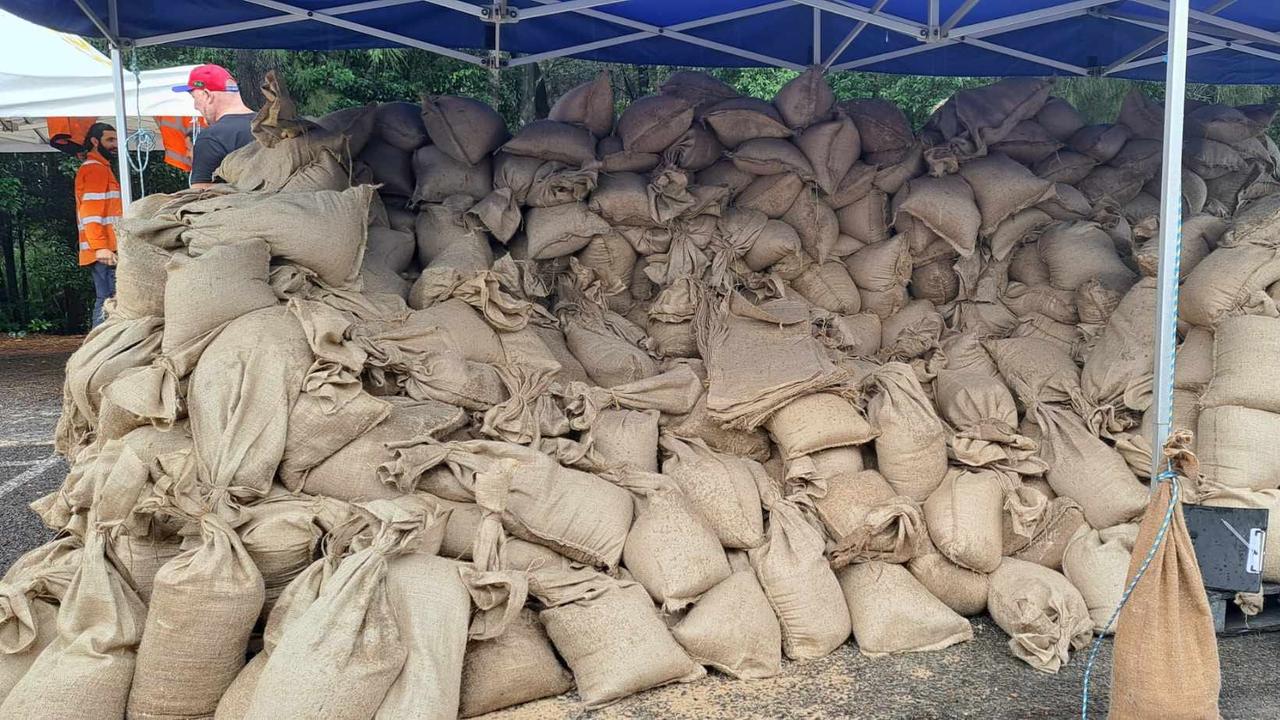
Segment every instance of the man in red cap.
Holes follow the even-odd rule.
[[[255,113],[242,102],[237,82],[226,69],[218,65],[204,64],[191,69],[187,85],[173,87],[174,92],[191,93],[196,109],[208,123],[208,127],[199,133],[192,152],[191,188],[210,188],[215,182],[215,172],[226,155],[253,141],[249,125]]]

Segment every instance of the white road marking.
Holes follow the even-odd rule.
[[[25,471],[0,485],[0,499],[8,495],[8,494],[37,479],[61,460],[59,455],[50,455]]]

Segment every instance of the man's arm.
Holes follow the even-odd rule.
[[[119,191],[110,190],[112,176],[108,169],[95,165],[83,166],[77,176],[77,209],[79,225],[83,232],[82,249],[94,251],[96,260],[111,265],[115,265],[115,254],[110,247],[110,239],[107,228],[112,219],[108,215],[108,207],[110,199],[119,197]]]
[[[190,186],[196,189],[206,189],[214,185],[214,174],[227,153],[221,142],[203,133],[197,139],[194,145]]]

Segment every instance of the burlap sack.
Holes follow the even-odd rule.
[[[1052,186],[1050,182],[1036,177],[1024,166],[1002,154],[996,154],[963,164],[959,173],[972,189],[973,196],[981,215],[981,234],[986,235],[993,233],[998,225],[1014,214],[1050,197]]]
[[[1272,248],[1246,244],[1238,246],[1221,246],[1211,252],[1186,278],[1180,291],[1180,319],[1197,326],[1212,327],[1228,315],[1251,314],[1273,317],[1278,315],[1275,302],[1263,291],[1280,279],[1280,253]]]
[[[929,543],[923,514],[918,503],[896,493],[876,470],[847,471],[832,474],[819,468],[816,478],[807,481],[819,486],[825,484],[825,495],[814,500],[815,513],[822,524],[829,539],[828,551],[833,569],[870,560],[897,563],[906,562],[923,551]]]
[[[839,381],[839,372],[826,356],[822,347],[809,333],[809,315],[806,304],[786,299],[773,300],[759,306],[752,305],[736,292],[727,296],[719,308],[707,307],[706,317],[699,317],[699,345],[707,366],[708,384],[707,405],[710,416],[730,428],[751,429],[759,426],[779,407],[795,397],[830,386]]]
[[[722,159],[725,149],[713,133],[703,125],[695,123],[689,130],[664,151],[663,156],[665,161],[690,173],[695,173],[708,168]]]
[[[641,411],[604,409],[599,412],[586,435],[594,449],[608,467],[630,467],[640,471],[654,473],[658,472],[658,462],[657,453],[659,434],[658,424],[660,413],[654,410]]]
[[[350,552],[343,557],[327,557],[317,561],[289,589],[298,595],[281,599],[269,622],[267,644],[269,657],[256,684],[245,718],[296,717],[373,718],[402,670],[416,634],[401,631],[398,605],[408,600],[395,594],[388,568],[391,560],[424,544],[426,553],[438,548],[443,530],[444,513],[423,503],[376,500],[362,506],[362,511],[337,530],[329,549],[331,553]],[[459,642],[455,675],[459,675],[465,638]]]
[[[1077,184],[1079,191],[1093,204],[1112,203],[1125,207],[1141,194],[1145,177],[1126,167],[1116,167],[1108,165],[1103,165],[1095,168]]]
[[[835,213],[827,203],[815,194],[801,191],[793,204],[783,216],[782,221],[792,226],[796,231],[804,251],[819,263],[825,263],[837,255],[836,250],[840,232],[838,219]]]
[[[931,540],[940,552],[959,566],[980,572],[989,573],[999,566],[1002,553],[1002,514],[1005,497],[1002,482],[995,471],[972,472],[952,470],[922,505]]]
[[[607,322],[587,322],[569,318],[565,323],[565,340],[569,350],[597,385],[608,388],[641,380],[658,374],[658,366],[652,357],[629,338],[643,338],[643,332],[620,316],[610,313],[606,313]]]
[[[1157,103],[1145,94],[1141,88],[1133,87],[1123,98],[1117,121],[1132,129],[1137,136],[1158,139],[1162,138],[1163,118],[1163,103]]]
[[[404,102],[389,102],[380,104],[374,112],[374,130],[382,140],[406,152],[412,152],[428,142],[425,126],[422,119],[420,107],[414,103]]]
[[[94,328],[67,361],[63,386],[62,410],[54,434],[54,444],[57,451],[72,461],[93,440],[102,403],[102,390],[126,370],[148,366],[160,351],[164,322],[159,318],[148,317],[135,320],[109,320]]]
[[[992,145],[991,152],[1005,155],[1024,165],[1029,166],[1056,152],[1063,146],[1063,142],[1051,135],[1048,130],[1034,120],[1024,120],[1017,125],[1006,135],[1005,139]]]
[[[1246,164],[1245,159],[1232,146],[1213,140],[1187,137],[1183,145],[1183,159],[1187,168],[1207,181],[1215,179],[1244,168]]]
[[[181,552],[181,540],[177,537],[159,537],[122,535],[112,540],[112,548],[121,568],[127,571],[136,584],[139,596],[144,602],[149,603],[156,575],[161,568]]]
[[[805,182],[799,175],[788,172],[759,176],[737,195],[735,203],[738,208],[758,211],[773,219],[779,219],[785,215],[805,188]]]
[[[1127,571],[1139,528],[1137,524],[1131,523],[1098,530],[1079,530],[1068,545],[1062,561],[1062,572],[1080,592],[1088,607],[1096,633],[1109,632],[1107,625],[1117,608],[1126,587]]]
[[[1012,653],[1038,670],[1055,674],[1068,660],[1070,651],[1086,648],[1092,637],[1092,623],[1084,600],[1074,586],[1061,574],[1038,565],[1006,557],[991,577],[988,607],[993,619],[1010,637],[1009,646]]]
[[[968,622],[935,597],[902,566],[880,562],[868,562],[844,568],[838,572],[841,587],[849,609],[854,637],[862,654],[871,657],[907,652],[923,652],[942,649],[973,638],[973,631]]]
[[[857,129],[847,115],[840,114],[835,120],[818,123],[808,127],[796,137],[795,142],[808,159],[814,171],[815,180],[820,188],[829,195],[834,195],[861,154],[861,144]]]
[[[768,479],[760,479],[759,486],[762,501],[769,514],[766,544],[749,551],[750,562],[781,625],[783,652],[791,659],[812,659],[825,656],[841,645],[850,636],[849,612],[838,582],[823,555],[824,541],[821,532],[812,526],[800,504],[808,499],[802,493],[795,500],[782,497]]]
[[[117,244],[118,264],[116,270],[116,302],[115,315],[123,318],[162,317],[166,268],[170,253],[124,231],[122,224],[117,227]]]
[[[1277,458],[1280,454],[1277,444],[1269,440],[1280,427],[1280,415],[1245,407],[1225,405],[1204,409],[1199,415],[1195,437],[1202,470],[1207,477],[1229,487],[1262,490],[1280,488],[1280,472],[1277,465]]]
[[[648,179],[639,173],[610,173],[601,177],[599,185],[591,197],[588,208],[610,223],[623,225],[650,226],[656,222],[649,212]]]
[[[57,637],[42,652],[0,704],[0,716],[44,720],[97,720],[104,717],[123,718],[134,672],[137,645],[142,635],[146,612],[144,604],[105,556],[105,532],[94,526],[84,537],[85,546],[62,599],[57,621]]]
[[[573,677],[562,665],[536,613],[525,607],[501,636],[486,640],[473,640],[468,643],[462,667],[460,700],[458,714],[462,718],[474,717],[515,705],[565,693],[573,688]]]
[[[1042,315],[1058,322],[1070,324],[1079,323],[1074,291],[1059,290],[1048,285],[1026,285],[1020,282],[1010,282],[1001,301],[1013,312],[1021,318],[1036,315]]]
[[[221,697],[244,665],[249,636],[263,608],[264,583],[262,574],[231,526],[216,514],[209,513],[190,520],[199,527],[199,542],[175,557],[157,573],[128,698],[128,717],[143,719],[156,718],[205,717],[214,713]]]
[[[647,153],[624,149],[622,141],[617,135],[611,135],[602,139],[597,143],[598,171],[602,173],[631,172],[646,173],[656,168],[662,161],[661,155],[657,153]]]
[[[1062,403],[1066,402],[1081,403],[1080,371],[1068,351],[1051,341],[1034,337],[1013,338],[986,340],[981,343],[995,361],[1004,380],[1024,407],[1029,407],[1036,402]]]
[[[836,213],[840,232],[866,244],[878,243],[888,239],[891,235],[890,205],[887,194],[877,189],[872,189],[861,197],[839,208]]]
[[[682,491],[689,505],[710,528],[724,547],[747,549],[759,546],[764,540],[764,524],[757,484],[764,478],[764,469],[755,461],[713,451],[703,441],[683,439],[665,433],[660,440],[662,448],[668,453],[662,464],[663,474],[671,478]]]
[[[391,414],[373,429],[349,443],[329,458],[307,472],[302,486],[290,489],[349,501],[396,497],[401,491],[378,480],[377,467],[394,459],[394,453],[387,445],[425,436],[442,437],[465,425],[466,414],[459,408],[432,400],[415,400],[408,398],[387,398],[392,405]]]
[[[908,289],[912,298],[928,301],[932,305],[946,305],[957,298],[960,288],[960,280],[953,267],[954,259],[947,258],[921,265],[917,264],[913,269]]]
[[[876,154],[896,152],[902,153],[913,144],[915,138],[910,124],[903,111],[896,105],[884,99],[864,99],[841,102],[838,107],[850,116],[859,132],[864,154]]]
[[[624,547],[623,560],[628,570],[665,612],[675,612],[694,602],[696,598],[729,576],[731,571],[717,536],[709,525],[703,520],[679,485],[662,475],[633,472],[623,473],[624,484],[636,494],[636,514]]]
[[[748,570],[738,570],[707,592],[672,630],[672,634],[694,661],[714,668],[734,678],[755,679],[775,676],[781,672],[781,632],[776,618],[754,574]]]
[[[1059,140],[1065,142],[1077,131],[1084,126],[1085,122],[1077,110],[1065,99],[1058,97],[1050,97],[1035,116],[1036,122],[1044,128],[1050,135]]]
[[[585,203],[577,203],[530,209],[525,220],[531,260],[546,260],[574,253],[586,246],[594,236],[608,234],[612,229],[604,219],[588,210]]]
[[[404,151],[375,137],[364,149],[358,159],[362,166],[367,168],[370,176],[368,180],[381,186],[381,191],[389,196],[408,197],[414,194],[416,170],[413,153]],[[464,163],[454,160],[457,165],[465,167]]]
[[[785,123],[791,127],[799,129],[808,127],[827,118],[835,102],[835,96],[824,76],[824,68],[814,65],[782,86],[776,95],[774,103]]]
[[[358,277],[367,240],[367,221],[373,186],[362,185],[342,192],[324,190],[310,193],[285,193],[273,195],[245,194],[228,195],[186,205],[179,214],[188,229],[182,234],[192,255],[202,254],[219,245],[233,245],[257,238],[265,241],[273,257],[300,265],[314,272],[327,285],[337,288],[349,287]]]
[[[896,313],[883,320],[880,359],[905,362],[924,357],[938,348],[941,335],[944,329],[944,320],[936,310],[933,304],[925,300],[913,300]]]
[[[1131,134],[1130,128],[1123,124],[1110,125],[1102,124],[1083,127],[1072,135],[1068,143],[1072,150],[1086,155],[1101,163],[1108,162],[1119,153]]]
[[[673,682],[686,682],[699,679],[706,674],[673,639],[655,610],[649,597],[640,585],[596,574],[586,581],[584,590],[572,589],[567,600],[544,601],[548,606],[539,616],[555,648],[573,672],[581,699],[589,707],[599,707],[640,691]],[[540,580],[531,581],[531,593],[540,594]]]
[[[770,454],[770,441],[767,432],[761,429],[747,431],[724,428],[719,422],[711,418],[706,403],[706,395],[703,394],[689,413],[670,420],[666,427],[669,433],[677,437],[702,440],[710,448],[718,452],[760,462],[767,460]]]
[[[895,206],[895,224],[899,214],[907,214],[922,222],[933,232],[947,241],[962,256],[971,255],[976,247],[979,230],[988,224],[975,199],[974,191],[964,177],[955,174],[939,178],[929,177],[918,178],[909,182],[906,188],[906,199]],[[992,231],[998,220],[989,226]]]
[[[781,116],[772,104],[756,98],[744,97],[732,97],[720,101],[706,109],[701,116],[703,120],[726,148],[733,149],[743,142],[758,138],[783,138],[790,137],[793,131],[783,123]]]
[[[951,152],[961,158],[982,156],[990,144],[1000,142],[1021,122],[1035,116],[1047,99],[1050,85],[1042,80],[1026,78],[1011,78],[989,85],[961,91],[952,96],[930,119],[929,126],[941,132],[942,136],[949,141]]]
[[[1094,213],[1092,205],[1088,197],[1074,187],[1063,183],[1055,183],[1052,189],[1052,193],[1043,200],[1036,206],[1054,219],[1060,221],[1089,219]],[[1147,214],[1138,214],[1139,219],[1146,218]],[[1158,214],[1158,202],[1157,209],[1152,215]]]
[[[959,567],[929,545],[926,552],[911,559],[906,566],[913,576],[933,595],[954,611],[963,616],[973,616],[986,611],[990,576]]]
[[[1038,243],[1028,243],[1015,248],[1010,256],[1009,269],[1009,276],[1010,280],[1032,287],[1043,286],[1048,286],[1050,278],[1048,266],[1039,253]],[[1067,290],[1068,294],[1075,290]]]
[[[1054,491],[1079,503],[1090,525],[1096,528],[1104,528],[1130,521],[1140,513],[1147,500],[1148,492],[1129,469],[1120,455],[1091,433],[1080,418],[1069,410],[1045,403],[1034,405],[1031,411],[1040,432],[1041,456],[1049,466],[1046,477]]]
[[[192,258],[184,253],[174,253],[167,266],[168,278],[165,287],[165,305],[168,317],[165,327],[162,348],[165,353],[171,353],[192,340],[228,322],[255,310],[276,305],[277,299],[268,282],[270,253],[265,241],[250,239],[237,244],[213,247],[201,255]]]
[[[912,263],[905,237],[899,236],[890,240],[871,244],[848,257],[845,262],[856,285],[863,292],[889,291],[904,286],[909,282]]]
[[[477,165],[468,165],[452,158],[436,146],[430,145],[418,149],[413,157],[414,174],[417,178],[416,186],[412,193],[411,202],[415,205],[425,203],[438,203],[453,195],[466,195],[477,201],[491,193],[493,173],[491,161],[487,156]]]
[[[235,529],[241,544],[263,579],[265,595],[262,616],[266,617],[287,585],[310,565],[319,547],[327,517],[340,517],[342,505],[326,505],[316,499],[284,492],[274,492],[266,500],[244,509],[245,522]]]
[[[802,151],[797,146],[785,139],[765,137],[748,140],[740,144],[729,154],[738,168],[756,175],[772,175],[786,173],[796,174],[802,179],[808,180],[814,177],[813,167]]]
[[[519,467],[509,486],[502,522],[508,532],[527,541],[543,544],[578,562],[609,568],[617,567],[633,516],[632,499],[627,491],[595,475],[560,465],[557,459],[532,448],[510,443],[481,440],[458,441],[441,444],[428,439],[425,443],[417,440],[397,444],[395,461],[378,467],[379,477],[404,489],[415,488],[446,497],[450,492],[463,494],[458,498],[469,502],[476,497],[478,482],[496,482],[491,476]],[[427,472],[439,465],[437,473]]]
[[[865,385],[874,392],[868,406],[868,418],[880,434],[875,440],[878,469],[896,492],[919,502],[925,500],[943,480],[947,467],[945,430],[937,414],[909,366],[901,363],[885,363],[864,380]]]
[[[399,555],[388,562],[385,579],[387,599],[395,612],[395,622],[407,651],[403,668],[390,687],[373,717],[391,720],[408,717],[431,718],[435,720],[453,719],[459,716],[461,688],[472,600],[459,573],[463,564],[422,552]]]
[[[1157,291],[1153,278],[1144,278],[1127,293],[1110,317],[1105,329],[1090,353],[1081,373],[1081,386],[1085,399],[1094,409],[1094,416],[1090,418],[1091,425],[1097,428],[1114,425],[1114,415],[1124,408],[1143,410],[1149,405],[1155,338],[1155,330],[1151,321],[1156,309]]]
[[[298,319],[284,308],[264,308],[231,322],[207,348],[190,379],[188,405],[199,479],[208,486],[215,502],[222,495],[245,499],[266,495],[285,451],[287,420],[314,357]]]
[[[535,157],[548,161],[561,162],[573,167],[581,167],[596,160],[596,139],[588,128],[552,119],[542,119],[531,122],[520,129],[501,149],[505,152],[513,155]]]
[[[1108,717],[1117,720],[1152,716],[1205,720],[1219,717],[1218,699],[1221,686],[1218,651],[1209,605],[1183,514],[1175,501],[1170,525],[1146,571],[1125,606],[1117,623],[1112,676],[1112,700]],[[1161,482],[1143,516],[1126,577],[1132,578],[1156,541],[1167,512],[1171,495],[1170,483]],[[1197,475],[1194,457],[1185,450],[1186,435],[1176,436],[1172,451],[1180,482]]]
[[[412,267],[416,249],[416,241],[413,233],[384,227],[370,226],[368,242],[363,270],[374,268],[382,269],[395,273],[405,272]]]
[[[755,175],[739,169],[730,158],[721,158],[711,165],[695,174],[695,184],[703,186],[721,186],[728,189],[731,197],[736,196],[756,179]]]
[[[784,460],[792,460],[823,450],[837,447],[866,444],[877,436],[858,407],[849,399],[833,393],[814,393],[789,402],[772,415],[765,425],[778,447]]]
[[[81,561],[82,545],[80,539],[69,535],[26,552],[6,571],[0,583],[0,593],[6,599],[0,605],[0,704],[4,700],[43,651],[57,639],[59,606]]]
[[[1001,380],[995,365],[974,334],[965,333],[952,336],[943,341],[942,349],[946,359],[946,367],[937,369],[933,390],[939,412],[955,431],[949,442],[951,456],[962,464],[974,467],[990,466],[1022,473],[1042,472],[1043,466],[1033,458],[1039,446],[1032,440],[1017,431],[1018,411],[1013,395]]]
[[[1122,292],[1127,291],[1135,279],[1134,274],[1121,261],[1109,236],[1097,224],[1082,222],[1068,222],[1054,225],[1045,230],[1037,243],[1041,257],[1049,268],[1050,283],[1058,289],[1074,290],[1086,281],[1096,278],[1107,287]]]
[[[422,105],[422,117],[430,140],[450,157],[470,165],[478,164],[483,158],[493,153],[508,136],[503,120],[494,109],[482,102],[468,98],[448,96],[431,96],[424,98]]]
[[[1076,532],[1090,528],[1078,503],[1066,496],[1049,499],[1042,512],[1031,524],[1024,527],[1025,535],[1019,535],[1012,525],[1013,513],[1005,514],[1005,546],[1006,554],[1017,559],[1037,564],[1050,569],[1060,571],[1067,546]]]
[[[677,70],[660,87],[661,94],[680,97],[694,106],[696,111],[701,114],[705,109],[718,102],[739,96],[736,90],[722,81],[704,72],[685,70]]]
[[[550,110],[548,119],[577,125],[587,128],[596,138],[608,136],[613,127],[614,117],[613,94],[608,71],[601,71],[594,79],[571,88],[558,98]]]
[[[1267,380],[1267,369],[1280,359],[1280,319],[1256,316],[1229,317],[1218,324],[1212,336],[1214,349],[1212,378],[1200,402],[1204,408],[1233,405],[1275,413],[1280,412],[1280,397]]]
[[[616,130],[626,150],[649,153],[660,153],[687,131],[693,120],[693,107],[678,97],[658,95],[641,98],[631,103],[618,118]]]
[[[1179,264],[1179,278],[1184,281],[1189,275],[1209,254],[1226,227],[1225,220],[1209,215],[1198,215],[1187,219],[1182,225],[1182,237]],[[1141,272],[1148,276],[1157,276],[1158,270],[1159,238],[1152,238],[1134,250],[1134,258]]]
[[[1036,175],[1044,179],[1054,183],[1078,184],[1086,178],[1099,162],[1087,155],[1068,150],[1064,150],[1048,156],[1036,163],[1033,168]]]

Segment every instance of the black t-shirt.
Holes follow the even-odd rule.
[[[200,132],[194,146],[191,179],[191,184],[215,182],[214,174],[225,156],[254,140],[250,130],[250,125],[254,113],[226,115]]]

